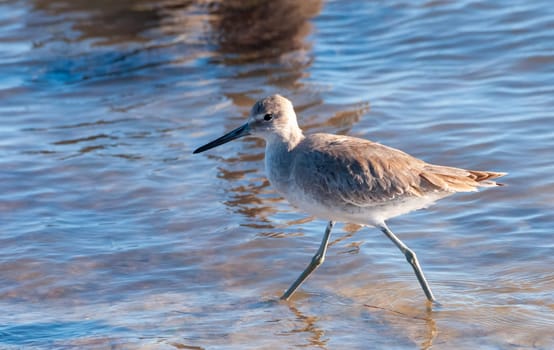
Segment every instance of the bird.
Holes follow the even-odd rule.
[[[265,173],[272,187],[293,206],[317,218],[328,221],[318,249],[303,272],[281,296],[281,300],[289,300],[302,283],[324,262],[332,229],[336,222],[350,223],[380,229],[403,254],[411,266],[428,301],[438,303],[423,272],[415,252],[397,237],[386,224],[387,220],[431,205],[436,201],[459,192],[477,191],[479,187],[493,187],[503,185],[492,180],[507,174],[500,172],[470,170],[427,163],[400,150],[372,141],[351,136],[322,133],[304,134],[298,124],[293,104],[286,98],[277,94],[260,99],[253,105],[246,123],[222,136],[194,150],[194,154],[200,153],[247,135],[265,139]]]

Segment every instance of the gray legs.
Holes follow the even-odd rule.
[[[417,259],[416,254],[397,237],[394,234],[384,222],[380,227],[382,231],[402,252],[412,267],[421,286],[428,300],[432,302],[436,300],[435,299]],[[282,300],[288,300],[297,289],[309,276],[313,271],[323,263],[329,241],[331,231],[335,223],[334,221],[329,221],[327,226],[321,243],[316,253],[308,266],[297,279],[281,297]]]
[[[291,296],[296,290],[309,276],[317,267],[323,263],[327,249],[331,231],[335,223],[334,221],[329,221],[327,226],[321,243],[316,253],[308,266],[297,279],[281,297],[282,300],[288,300]]]
[[[382,231],[402,252],[405,256],[407,260],[413,268],[417,278],[426,296],[429,301],[436,301],[420,266],[415,253],[398,238],[397,238],[384,222],[380,228]]]

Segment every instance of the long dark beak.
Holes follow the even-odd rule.
[[[240,127],[235,129],[221,137],[206,144],[198,148],[193,152],[194,154],[203,152],[210,149],[226,143],[235,139],[245,136],[250,135],[250,128],[248,122]]]

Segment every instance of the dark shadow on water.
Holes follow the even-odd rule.
[[[224,54],[226,63],[240,63],[278,57],[285,53],[307,47],[304,39],[311,30],[309,20],[321,11],[321,1],[317,0],[300,1],[290,0],[264,1],[251,1],[231,0],[218,2],[211,12],[212,16],[211,24],[218,43],[220,52]]]
[[[194,1],[173,1],[169,3],[147,0],[123,0],[119,1],[101,0],[94,1],[80,0],[33,0],[35,10],[43,11],[56,16],[70,17],[80,19],[73,22],[72,28],[79,33],[78,40],[95,39],[100,39],[98,43],[104,45],[132,42],[145,42],[149,39],[144,33],[151,29],[158,27],[165,16],[164,12],[171,9],[178,10],[191,5]]]
[[[124,0],[118,1],[100,0],[96,1],[76,0],[33,0],[35,11],[50,14],[52,18],[41,17],[29,24],[41,25],[70,19],[71,28],[78,33],[76,38],[67,39],[74,41],[94,39],[101,45],[137,42],[149,42],[154,36],[147,33],[153,29],[160,29],[165,33],[172,35],[184,34],[189,35],[197,34],[198,27],[193,27],[199,20],[210,24],[211,29],[207,35],[200,35],[201,40],[218,44],[220,52],[231,55],[238,54],[251,61],[262,58],[277,57],[282,54],[305,47],[304,39],[310,31],[309,19],[321,12],[322,0],[295,1],[291,0],[264,1],[260,0],[249,1],[231,0],[206,2],[190,0],[157,1],[149,0]],[[194,6],[195,11],[193,15],[185,11]]]

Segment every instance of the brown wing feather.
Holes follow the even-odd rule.
[[[300,144],[291,175],[296,177],[296,182],[301,184],[304,190],[310,192],[315,197],[323,197],[317,194],[326,194],[326,199],[336,195],[345,202],[361,206],[377,202],[387,201],[400,196],[422,196],[429,188],[422,188],[422,181],[419,175],[426,163],[402,152],[370,141],[350,137],[325,134],[315,134],[309,136]]]
[[[421,196],[429,192],[442,192],[475,191],[478,186],[491,186],[497,183],[488,180],[504,175],[500,173],[467,170],[428,164],[401,151],[363,139],[327,134],[314,134],[309,136],[298,145],[298,152],[293,165],[291,174],[304,190],[320,200],[333,198],[359,206],[369,205],[405,196]]]

